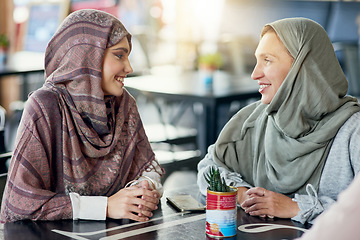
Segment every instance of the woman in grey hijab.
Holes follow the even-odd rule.
[[[217,165],[227,183],[238,188],[238,202],[245,211],[252,216],[289,218],[302,222],[311,222],[337,199],[338,194],[348,186],[353,178],[360,170],[360,151],[357,147],[360,143],[360,106],[356,98],[347,95],[348,83],[336,57],[332,44],[326,32],[318,23],[306,18],[289,18],[276,21],[265,26],[261,34],[260,41],[255,53],[257,63],[251,77],[259,83],[259,91],[262,95],[261,100],[244,108],[234,115],[221,132],[215,144],[209,146],[208,153],[198,166],[198,183],[202,194],[206,194],[207,184],[203,176],[212,165]]]

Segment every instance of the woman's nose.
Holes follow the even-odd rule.
[[[256,64],[251,75],[251,77],[253,80],[257,80],[262,77],[263,73],[263,72],[258,64]]]
[[[126,62],[124,70],[127,74],[129,74],[133,72],[132,66],[131,68],[131,64],[129,60],[127,60],[127,64]]]

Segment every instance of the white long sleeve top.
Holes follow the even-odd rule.
[[[86,220],[106,220],[107,204],[108,197],[102,196],[82,196],[77,193],[69,193],[71,201],[73,213],[73,220],[83,219]],[[157,163],[153,165],[157,168],[150,171],[143,171],[141,176],[135,181],[130,185],[134,185],[144,180],[149,181],[149,186],[154,186],[157,191],[162,195],[163,193],[163,188],[161,182],[161,178],[158,172],[161,172],[160,167]]]

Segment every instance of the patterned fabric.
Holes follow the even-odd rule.
[[[93,125],[88,130],[85,125],[85,135],[89,134],[91,141],[96,141],[100,140],[90,136],[94,134],[93,130],[100,135],[106,135],[109,133],[108,124],[104,101],[104,96],[101,86],[101,71],[102,61],[105,49],[114,45],[119,42],[122,38],[127,37],[131,44],[131,36],[120,22],[116,18],[111,15],[93,10],[82,10],[69,15],[59,28],[50,42],[46,50],[45,63],[45,72],[46,82],[56,86],[61,91],[65,92],[64,97],[70,107],[74,107],[78,113],[76,118],[83,118],[88,125]],[[95,145],[102,144],[98,141]]]
[[[144,171],[154,170],[155,158],[147,138],[133,97],[125,89],[122,97],[104,96],[101,86],[102,59],[106,48],[111,47],[126,36],[130,43],[131,37],[122,24],[113,16],[97,10],[80,10],[68,16],[48,44],[45,59],[46,80],[44,86],[29,96],[18,131],[16,146],[9,171],[8,180],[1,208],[1,221],[13,221],[23,219],[43,220],[66,219],[73,218],[69,191],[88,196],[111,196]]]

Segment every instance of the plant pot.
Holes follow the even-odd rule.
[[[214,72],[216,71],[207,69],[202,69],[200,73],[201,73],[202,82],[203,82],[205,89],[206,90],[211,91],[213,88],[214,76]]]
[[[206,235],[213,238],[227,238],[235,236],[237,231],[237,206],[236,202],[237,196],[237,188],[231,186],[231,192],[218,192],[212,191],[208,189],[207,192],[206,220]]]
[[[0,46],[0,67],[2,67],[6,65],[7,60],[7,56],[8,52],[6,47]]]

